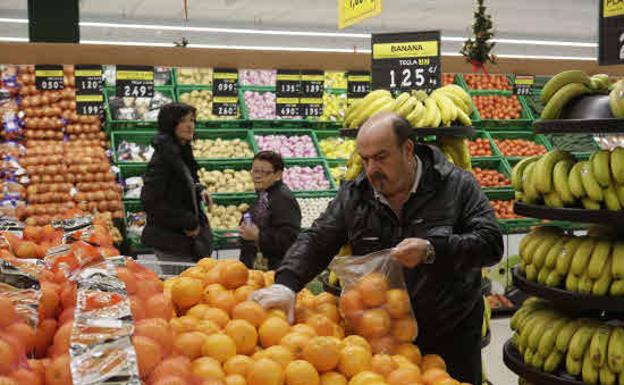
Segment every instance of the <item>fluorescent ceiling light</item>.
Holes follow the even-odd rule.
[[[555,56],[541,55],[507,54],[494,54],[498,58],[523,59],[532,59],[555,60],[569,60],[592,61],[596,61],[597,59],[596,57],[576,56]]]
[[[28,38],[18,37],[0,37],[0,41],[9,42],[28,42],[29,40]]]
[[[0,22],[7,23],[24,24],[28,24],[28,19],[10,18],[0,18]]]

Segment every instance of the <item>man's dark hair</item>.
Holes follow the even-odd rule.
[[[396,137],[396,142],[398,147],[402,147],[406,140],[410,140],[414,141],[414,131],[409,121],[403,117],[399,115],[395,115],[392,120],[394,132]]]
[[[272,166],[275,172],[284,170],[284,162],[280,154],[273,151],[261,151],[254,156],[253,160],[261,160],[269,162]]]
[[[161,107],[158,116],[159,132],[174,136],[175,128],[181,120],[191,112],[195,118],[196,112],[196,108],[190,105],[182,103],[170,103]]]

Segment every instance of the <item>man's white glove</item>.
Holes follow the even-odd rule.
[[[295,309],[296,293],[285,285],[278,284],[274,284],[267,288],[257,290],[252,293],[250,299],[257,302],[266,309],[278,309],[283,310],[286,314],[290,324],[294,323],[295,317]]]

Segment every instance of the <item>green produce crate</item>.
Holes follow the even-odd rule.
[[[522,128],[528,130],[530,130],[533,120],[533,118],[525,101],[523,96],[518,96],[518,98],[522,108],[520,119],[501,120],[495,119],[483,119],[480,115],[473,99],[473,104],[475,107],[474,115],[478,118],[473,122],[475,126],[488,130]],[[476,96],[491,96],[495,95],[502,96],[512,96],[512,91],[496,91],[482,90],[480,91],[470,91],[469,93],[471,97]]]
[[[499,139],[499,140],[508,139],[520,139],[529,140],[542,145],[546,148],[547,151],[551,151],[553,149],[549,141],[544,136],[539,134],[535,134],[531,132],[523,131],[512,130],[508,131],[490,131],[489,134],[492,139],[492,143],[497,147],[497,151],[504,157],[509,161],[516,159],[520,159],[523,157],[513,156],[505,156],[495,143],[494,140]]]
[[[510,185],[503,187],[482,187],[483,192],[493,192],[497,191],[508,192],[513,192],[513,188],[511,186],[511,169],[509,165],[505,159],[501,158],[482,158],[480,159],[472,159],[472,166],[473,168],[477,167],[482,169],[495,170],[502,174],[510,180]]]
[[[126,161],[118,159],[117,150],[118,146],[124,141],[144,145],[149,144],[153,138],[157,135],[157,130],[155,127],[154,130],[130,131],[111,132],[111,145],[113,152],[113,160],[115,164],[122,164],[126,163],[133,164],[143,164],[146,162]]]
[[[295,193],[300,193],[304,192],[308,193],[312,196],[324,196],[328,191],[335,192],[337,188],[329,171],[328,166],[326,161],[322,159],[285,159],[284,161],[286,169],[294,166],[309,167],[315,167],[316,165],[320,165],[324,168],[325,176],[329,182],[329,190],[294,190]]]
[[[239,115],[238,119],[230,118],[220,118],[213,115],[213,119],[205,120],[197,120],[196,125],[200,128],[236,128],[244,127],[245,123],[242,118],[243,116],[241,104],[239,102]],[[176,97],[179,102],[181,95],[197,90],[198,91],[208,90],[212,92],[212,86],[202,85],[179,85],[176,89]]]
[[[538,224],[539,220],[531,218],[503,219],[496,218],[504,234],[526,233],[530,231],[531,227]],[[488,191],[484,192],[490,201],[497,200],[514,200],[514,191]]]
[[[574,158],[585,160],[589,158],[593,152],[599,149],[599,147],[595,141],[593,135],[589,134],[547,134],[545,136],[549,141],[553,149],[557,149],[571,152],[576,157]]]
[[[322,140],[332,138],[337,138],[345,140],[350,140],[354,141],[356,139],[352,138],[347,138],[341,137],[338,130],[320,130],[314,132],[317,141],[319,145],[319,149],[320,149],[320,145]],[[346,160],[349,158],[329,158],[324,154],[326,153],[322,152],[322,156],[329,161],[329,160],[342,159]]]
[[[252,132],[253,139],[255,143],[256,148],[255,152],[257,153],[260,149],[259,145],[256,139],[256,136],[283,135],[288,137],[297,136],[309,136],[311,139],[317,154],[316,156],[307,158],[283,158],[286,159],[313,159],[322,157],[322,153],[320,149],[319,144],[313,131],[312,130],[302,129],[254,129]]]
[[[110,107],[110,99],[115,96],[115,87],[108,87],[104,89],[105,107],[106,120],[109,128],[111,131],[146,130],[152,129],[157,126],[157,121],[130,120],[112,120],[112,113]],[[154,87],[154,93],[159,92],[170,98],[173,102],[177,101],[173,87],[168,87]]]
[[[119,174],[124,191],[121,199],[125,202],[137,202],[141,201],[137,198],[125,198],[125,191],[126,187],[125,180],[130,177],[141,176],[144,174],[147,168],[147,163],[137,162],[129,162],[127,163],[121,163],[117,165],[119,168],[120,172]]]
[[[123,235],[129,254],[132,255],[151,253],[151,249],[141,243],[140,237],[130,236],[126,231]],[[123,202],[124,210],[124,219],[123,217],[124,228],[127,232],[128,226],[128,214],[143,211],[142,205],[140,201],[127,201]]]
[[[246,142],[253,153],[257,153],[258,151],[256,144],[251,131],[240,129],[236,130],[232,129],[222,130],[209,130],[203,129],[195,131],[195,139],[215,139],[220,138],[226,140],[240,139]],[[197,157],[197,161],[208,160],[231,161],[242,161],[249,160],[249,158],[201,158]]]
[[[215,170],[222,171],[226,169],[231,169],[236,171],[243,170],[250,171],[252,166],[252,160],[238,160],[233,161],[229,160],[198,160],[199,167],[213,172]],[[252,196],[256,196],[254,191],[250,191],[248,192],[230,192],[210,193],[215,198],[224,198],[232,196],[243,198]]]
[[[240,248],[240,241],[238,229],[218,229],[212,228],[213,236],[214,249],[225,249]],[[213,204],[225,206],[232,205],[238,206],[239,204],[244,203],[251,205],[256,199],[256,193],[252,195],[240,195],[235,194],[225,195],[213,195]]]
[[[245,104],[244,93],[246,91],[253,91],[262,93],[269,92],[275,93],[275,87],[257,86],[248,86],[239,88],[239,100],[241,112],[241,116],[244,121],[248,121],[253,129],[271,129],[282,128],[286,129],[299,128],[326,129],[336,129],[341,128],[342,122],[325,121],[321,121],[310,118],[311,119],[267,119],[263,120],[257,119],[250,119],[246,103]]]
[[[462,87],[467,91],[472,92],[479,95],[487,94],[490,92],[504,92],[510,94],[512,92],[507,90],[487,89],[482,90],[478,89],[473,89],[469,87],[465,79],[465,75],[469,74],[465,74],[457,73],[456,76],[456,83]],[[506,74],[507,79],[510,85],[513,87],[513,83],[514,75],[512,74]],[[503,75],[501,74],[490,74],[493,75]],[[483,76],[485,74],[475,74]]]
[[[479,138],[483,139],[487,139],[490,145],[490,149],[492,154],[491,156],[471,156],[472,160],[488,159],[500,157],[504,157],[503,156],[498,149],[494,143],[492,138],[488,132],[479,130],[475,135],[469,138],[469,140],[473,141]]]

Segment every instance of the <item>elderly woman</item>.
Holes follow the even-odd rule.
[[[251,173],[255,189],[257,193],[257,199],[245,215],[239,230],[243,242],[240,259],[247,267],[252,268],[258,249],[268,261],[268,266],[271,271],[277,269],[288,248],[293,244],[301,229],[301,212],[297,201],[292,192],[282,181],[284,163],[280,155],[272,151],[262,151],[255,155],[252,165]]]
[[[141,195],[141,200],[147,216],[147,223],[142,234],[142,243],[153,248],[158,259],[164,261],[193,262],[212,253],[212,237],[210,225],[201,205],[202,200],[209,206],[211,202],[208,194],[198,182],[197,172],[199,167],[193,155],[191,145],[195,130],[195,107],[180,103],[171,103],[162,107],[158,116],[159,133],[154,137],[151,143],[155,150],[143,177],[144,183]]]

